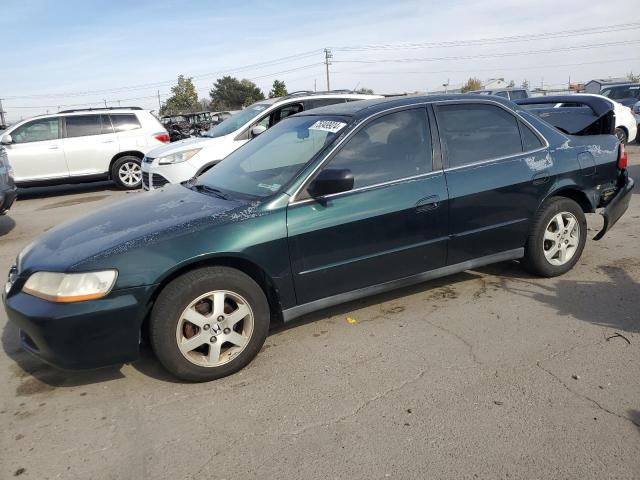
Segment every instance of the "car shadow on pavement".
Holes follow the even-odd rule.
[[[28,395],[61,387],[75,387],[124,378],[119,366],[90,370],[68,371],[55,368],[34,357],[22,349],[19,343],[19,329],[11,323],[6,323],[2,333],[1,341],[4,352],[16,363],[10,369],[11,375],[20,381],[16,391],[16,395]]]
[[[501,288],[512,293],[538,301],[554,308],[559,316],[571,316],[579,320],[584,321],[607,328],[633,333],[640,333],[640,308],[635,307],[640,296],[640,284],[633,279],[621,265],[605,265],[597,267],[610,281],[592,281],[566,280],[561,277],[552,284],[547,284],[543,281],[534,282],[529,280],[524,276],[513,276],[510,281],[508,273],[502,272],[497,273],[500,279]],[[628,302],[628,308],[616,309],[626,314],[611,313],[617,311],[612,302]]]
[[[50,197],[54,196],[57,197],[67,195],[86,193],[90,193],[102,191],[117,191],[121,190],[112,181],[101,181],[99,182],[73,184],[68,184],[52,186],[21,188],[18,191],[18,201],[25,200]]]
[[[16,224],[15,220],[9,216],[7,215],[4,215],[0,216],[0,236],[3,236],[7,234],[12,231]]]

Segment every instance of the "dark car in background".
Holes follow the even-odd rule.
[[[6,150],[0,145],[0,215],[5,214],[10,208],[14,202],[17,196],[17,188],[14,181],[13,175],[13,171],[8,161]]]
[[[601,94],[626,106],[632,108],[636,103],[640,101],[640,83],[630,83],[626,84],[620,84],[606,87],[602,89]]]
[[[564,274],[578,262],[588,237],[585,213],[601,208],[605,220],[600,239],[627,209],[633,185],[626,168],[626,153],[613,134],[613,114],[591,98],[583,101],[597,111],[596,126],[584,125],[577,136],[564,133],[534,114],[506,100],[477,94],[368,100],[330,105],[288,117],[240,148],[200,177],[125,201],[49,231],[22,251],[11,269],[3,298],[9,319],[19,326],[22,347],[50,363],[67,368],[87,368],[131,361],[138,356],[140,339],[147,337],[160,362],[177,377],[193,381],[211,380],[236,372],[250,362],[260,350],[272,325],[333,305],[496,262],[519,259],[530,272],[548,277]]]

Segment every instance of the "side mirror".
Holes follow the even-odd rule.
[[[251,131],[252,137],[256,137],[265,132],[267,129],[265,126],[261,125],[256,125],[258,126],[254,126]]]
[[[0,142],[3,145],[9,145],[13,143],[13,140],[10,134],[6,134],[1,137]]]
[[[348,191],[352,189],[354,185],[354,178],[352,172],[348,169],[325,169],[314,179],[308,189],[309,192],[312,197],[318,197]]]

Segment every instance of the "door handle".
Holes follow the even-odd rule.
[[[53,146],[49,146],[48,149],[53,149],[51,150],[58,149],[59,149],[59,146],[55,145],[51,145]]]
[[[440,204],[439,196],[435,195],[433,196],[429,196],[422,199],[417,202],[416,207],[416,212],[419,213],[427,212],[438,208]]]
[[[100,142],[103,143],[105,144],[108,143],[114,143],[114,140],[107,140]]]
[[[542,172],[538,173],[533,176],[532,183],[535,185],[540,185],[546,183],[549,179],[550,177],[548,172]]]

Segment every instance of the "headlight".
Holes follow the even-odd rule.
[[[101,298],[107,295],[115,283],[117,276],[117,270],[102,271],[70,274],[50,272],[36,272],[29,277],[22,290],[27,294],[53,302],[77,302]]]
[[[202,148],[197,148],[199,149],[194,149],[181,152],[158,158],[158,162],[160,165],[164,165],[184,162],[190,159],[199,152]]]

